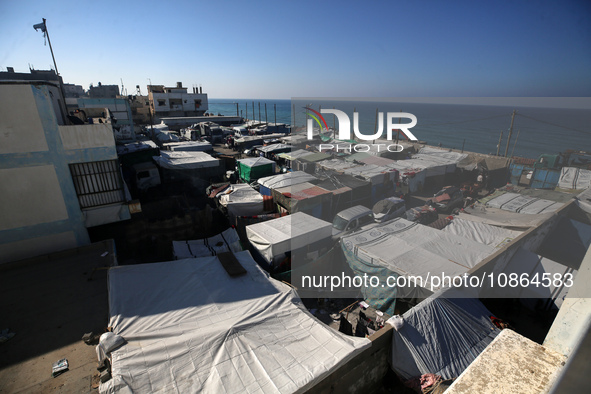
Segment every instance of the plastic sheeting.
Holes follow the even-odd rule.
[[[562,189],[571,189],[582,190],[591,187],[591,170],[587,170],[574,167],[562,167],[561,174],[558,183],[558,187]]]
[[[247,251],[234,254],[248,274],[233,278],[228,275],[216,257],[180,260],[171,262],[122,266],[111,269],[109,273],[109,289],[110,325],[115,333],[122,336],[129,343],[112,352],[112,379],[100,386],[100,393],[129,392],[154,392],[259,393],[274,392],[289,393],[306,391],[371,344],[366,338],[347,337],[323,324],[305,310],[296,292],[282,283],[269,278],[256,264]]]
[[[506,229],[479,222],[475,222],[455,217],[442,231],[460,236],[466,238],[471,239],[479,243],[492,246],[498,248],[503,247],[521,234],[521,232]]]
[[[581,263],[591,244],[591,226],[562,216],[559,221],[548,235],[545,240],[536,252],[546,257],[575,269],[579,269]]]
[[[117,153],[119,155],[146,150],[153,149],[158,149],[158,147],[153,141],[149,140],[143,141],[138,141],[121,145],[116,145]]]
[[[208,154],[203,152],[169,152],[161,151],[161,156],[154,156],[153,158],[159,166],[163,168],[176,170],[195,169],[221,166],[220,160],[214,158]]]
[[[221,205],[227,208],[230,217],[243,216],[254,216],[264,213],[264,199],[262,195],[247,184],[232,184],[222,192],[216,195]]]
[[[531,214],[551,213],[556,211],[565,204],[549,200],[526,196],[515,193],[505,193],[488,201],[486,205],[490,207],[518,213]]]
[[[355,167],[347,169],[343,172],[350,175],[360,177],[372,183],[372,185],[378,185],[383,183],[387,181],[394,181],[396,176],[396,172],[392,168],[384,167],[373,165],[365,165],[363,166]]]
[[[528,214],[511,212],[496,208],[487,207],[484,205],[478,203],[473,207],[464,208],[464,211],[459,213],[458,217],[464,220],[475,222],[479,222],[501,227],[524,229],[537,226],[551,217],[553,214],[552,212],[543,214]]]
[[[501,297],[510,298],[519,298],[532,309],[536,309],[536,302],[540,305],[544,305],[548,308],[560,308],[564,299],[568,293],[569,287],[565,286],[566,280],[562,281],[563,276],[568,273],[572,275],[573,282],[578,271],[576,270],[527,250],[522,247],[517,250],[503,271],[507,275],[514,273],[521,277],[522,274],[527,274],[529,279],[533,281],[539,281],[538,285],[530,282],[528,287],[516,287],[506,286],[501,289],[488,289],[488,291],[495,290],[502,292]],[[561,286],[554,286],[560,281],[555,281],[555,274],[560,275],[561,280],[560,282]],[[488,293],[487,296],[494,296],[496,295]]]
[[[591,187],[580,193],[576,198],[576,204],[585,212],[591,214]]]
[[[392,358],[391,362],[393,370],[405,379],[428,373],[433,373],[441,376],[445,379],[455,378],[463,372],[501,331],[492,324],[490,317],[492,315],[482,303],[476,299],[466,298],[448,298],[436,297],[440,294],[435,294],[408,311],[403,315],[404,323],[402,327],[397,330],[393,330],[392,345]],[[394,323],[393,317],[387,323]]]
[[[257,148],[258,151],[266,153],[280,152],[284,152],[288,151],[292,149],[291,145],[282,144],[280,143],[276,143],[278,144],[274,144]]]
[[[297,213],[283,217],[247,226],[246,231],[248,239],[254,248],[258,250],[261,255],[268,263],[272,263],[274,259],[288,251],[295,250],[317,242],[324,239],[331,238],[332,234],[332,224],[309,215],[302,212]]]
[[[443,273],[451,277],[463,274],[497,250],[493,247],[481,244],[475,241],[418,224],[401,218],[398,218],[378,226],[343,237],[341,241],[345,254],[349,253],[354,255],[358,260],[369,267],[385,267],[396,274],[422,279],[413,281],[417,284],[417,289],[407,288],[398,288],[398,297],[425,298],[440,288],[430,286],[429,277]],[[354,270],[363,271],[363,266],[357,265]],[[392,290],[384,287],[384,293]]]
[[[202,142],[194,141],[190,142],[189,141],[185,142],[181,142],[163,143],[163,147],[172,151],[201,151],[199,152],[212,151],[213,149],[212,144],[208,142]]]
[[[295,171],[293,172],[288,172],[284,174],[275,175],[267,177],[261,178],[258,181],[259,185],[263,186],[271,190],[274,189],[300,184],[306,182],[311,182],[318,181],[318,178],[310,174],[306,173],[302,171]]]
[[[331,160],[326,160],[319,162],[316,166],[317,171],[320,168],[327,170],[331,170],[337,172],[342,172],[347,169],[352,168],[357,168],[361,167],[357,164],[338,159],[329,159]]]
[[[176,260],[180,259],[212,256],[229,251],[236,252],[242,251],[240,240],[238,234],[234,228],[229,228],[221,233],[211,237],[197,240],[173,241],[173,255]]]

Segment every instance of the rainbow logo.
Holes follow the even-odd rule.
[[[322,141],[327,141],[331,139],[331,133],[323,116],[317,111],[313,109],[308,107],[303,107],[308,111],[307,114],[308,115],[315,120],[318,125],[320,129],[320,137]]]

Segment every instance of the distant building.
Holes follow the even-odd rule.
[[[117,98],[120,94],[118,85],[103,85],[100,81],[97,86],[90,85],[88,92],[88,97],[93,98]]]
[[[66,98],[78,98],[85,97],[86,93],[81,85],[70,84],[68,83],[63,85],[64,89],[64,93]]]
[[[55,85],[50,82],[5,81],[0,83],[0,120],[0,183],[4,185],[0,200],[0,263],[18,260],[88,244],[90,240],[87,228],[128,219],[130,215],[124,185],[122,181],[112,129],[109,123],[97,124],[64,125],[55,102]]]
[[[138,131],[137,129],[139,125],[149,125],[151,121],[150,120],[150,102],[148,96],[134,95],[136,96],[129,96],[128,98],[131,109],[132,117],[134,124],[136,128],[136,134]]]
[[[180,117],[203,116],[208,109],[208,101],[207,94],[204,94],[196,88],[193,89],[193,93],[188,93],[187,88],[182,86],[182,82],[177,82],[177,87],[166,87],[162,85],[148,85],[148,95],[150,106],[154,119],[154,123],[160,123],[160,118],[167,117]]]
[[[86,118],[90,117],[107,118],[107,121],[111,123],[116,140],[135,140],[134,124],[129,100],[126,98],[78,98],[77,103],[78,110],[83,112]],[[93,111],[88,111],[92,109]]]

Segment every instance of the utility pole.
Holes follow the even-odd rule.
[[[496,156],[499,156],[501,143],[503,134],[503,133],[501,130],[499,141],[497,145],[497,149]]]
[[[513,127],[516,110],[513,110],[512,115],[508,138],[505,152],[504,157],[507,157],[508,153],[509,146],[512,134]]]
[[[277,124],[276,113],[276,103],[274,103],[274,120],[275,124]]]
[[[519,129],[517,134],[516,139],[514,143],[513,149],[512,150],[511,157],[513,157],[513,155],[516,145],[520,132],[520,129]]]

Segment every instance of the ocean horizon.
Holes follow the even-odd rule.
[[[407,112],[417,116],[417,125],[410,130],[418,139],[432,145],[478,153],[489,154],[496,154],[500,139],[499,155],[516,156],[536,159],[542,153],[555,154],[569,150],[591,152],[591,109],[527,107],[523,106],[479,105],[432,103],[409,103],[378,101],[347,101],[316,99],[296,100],[262,99],[217,99],[209,98],[209,113],[228,115],[238,115],[249,119],[290,124],[300,127],[304,126],[306,121],[306,106],[318,110],[322,108],[336,108],[348,114],[352,121],[354,111],[359,112],[359,127],[362,133],[373,134],[376,129],[376,110],[380,112]],[[324,116],[329,127],[339,126],[334,116],[328,114]],[[511,141],[507,144],[513,109],[516,110]]]

